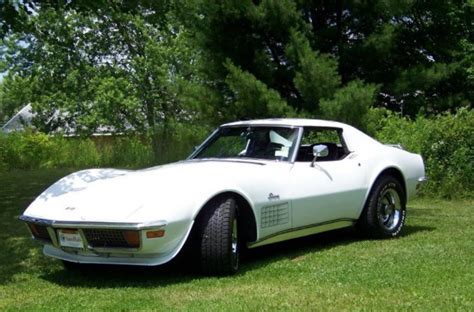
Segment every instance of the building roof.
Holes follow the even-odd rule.
[[[29,126],[31,125],[31,121],[35,114],[32,111],[31,103],[26,105],[16,114],[2,126],[1,130],[6,133],[24,130],[25,126]]]
[[[37,114],[33,112],[31,104],[27,104],[23,108],[1,127],[2,132],[7,133],[26,130],[25,128],[33,127],[32,120]],[[112,126],[103,125],[98,127],[92,136],[101,136],[108,135],[117,134],[116,129]],[[66,136],[75,136],[77,133],[75,126],[67,124],[66,125],[54,131],[62,133]],[[56,119],[61,114],[59,110],[56,110],[51,118],[46,122],[49,123]],[[127,130],[133,129],[132,125],[125,125]]]

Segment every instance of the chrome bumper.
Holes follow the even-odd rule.
[[[61,221],[38,218],[23,215],[18,218],[28,225],[32,224],[46,228],[48,235],[48,240],[37,239],[32,232],[32,237],[40,242],[44,245],[43,250],[44,254],[48,256],[68,261],[83,263],[110,264],[139,265],[157,265],[165,263],[172,259],[180,250],[184,244],[192,227],[192,222],[183,233],[176,233],[175,229],[176,223],[161,220],[143,223],[117,222],[95,222],[73,221]],[[137,231],[139,236],[140,244],[137,248],[133,247],[93,246],[87,238],[85,232],[95,229],[104,230]],[[59,241],[58,230],[76,230],[81,237],[83,244],[83,248],[69,247],[62,246]],[[147,237],[148,230],[154,230],[167,229],[171,227],[170,232],[166,232],[166,237]]]
[[[18,218],[28,224],[33,224],[39,226],[45,227],[49,237],[46,239],[42,237],[38,238],[32,233],[32,238],[46,245],[51,245],[56,248],[75,253],[81,251],[85,253],[92,252],[96,254],[100,253],[117,252],[134,253],[143,250],[144,230],[161,229],[166,228],[167,222],[162,220],[144,223],[127,223],[105,222],[70,221],[60,221],[31,217],[23,215]],[[140,243],[138,247],[127,247],[105,246],[103,247],[90,245],[85,233],[86,231],[95,230],[101,230],[134,231],[138,232]],[[60,244],[57,231],[59,229],[77,229],[78,232],[83,242],[83,248],[77,249],[76,248],[64,247]]]
[[[98,222],[76,221],[60,221],[45,219],[37,218],[21,215],[18,219],[25,222],[56,228],[74,228],[81,229],[92,228],[109,229],[132,230],[142,230],[153,229],[159,227],[163,227],[167,225],[167,221],[161,220],[154,221],[143,223],[129,223],[107,222]]]

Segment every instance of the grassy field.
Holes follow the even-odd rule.
[[[30,201],[65,171],[22,172],[0,173],[0,310],[205,310],[209,311],[228,310],[458,310],[474,311],[474,200],[442,201],[419,199],[409,204],[407,225],[401,238],[392,240],[365,240],[352,230],[336,231],[252,250],[238,275],[224,278],[204,277],[192,271],[184,263],[175,263],[158,268],[95,267],[86,272],[72,272],[64,270],[60,262],[42,256],[40,247],[30,239],[26,227],[17,220]]]

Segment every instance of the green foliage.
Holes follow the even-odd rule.
[[[321,99],[326,98],[330,98],[341,84],[340,77],[337,71],[337,61],[329,55],[319,53],[311,49],[309,42],[306,37],[294,30],[291,34],[290,41],[286,49],[286,53],[288,57],[295,65],[295,72],[294,85],[301,95],[302,101],[300,108],[310,112],[319,112],[319,104]]]
[[[27,169],[50,168],[60,167],[61,168],[82,168],[90,166],[96,166],[100,164],[99,157],[99,153],[91,139],[83,139],[75,141],[58,136],[50,136],[45,134],[28,132],[22,133],[18,132],[9,134],[0,134],[0,149],[3,150],[3,156],[0,160],[4,169]]]
[[[420,112],[424,114],[435,114],[465,106],[471,107],[474,96],[471,75],[473,31],[472,22],[472,6],[462,1],[328,1],[239,1],[222,3],[206,0],[200,0],[193,8],[197,18],[190,18],[186,24],[191,31],[198,34],[196,40],[200,47],[210,55],[208,62],[213,71],[205,72],[209,80],[217,82],[215,86],[225,95],[226,85],[221,83],[228,74],[224,63],[229,58],[234,65],[251,74],[270,88],[279,93],[281,98],[298,113],[318,115],[321,101],[329,101],[337,91],[347,87],[351,81],[359,80],[378,87],[379,94],[373,98],[375,107],[385,107],[414,117]],[[363,124],[363,114],[357,114],[362,118],[355,123]]]
[[[322,114],[325,118],[344,122],[352,125],[362,130],[366,130],[367,120],[367,114],[370,107],[373,104],[377,87],[371,84],[367,85],[363,84],[361,81],[356,80],[352,81],[346,86],[340,89],[335,93],[333,98],[329,100],[322,100],[320,105],[321,107]]]
[[[154,157],[150,140],[146,138],[142,138],[135,136],[128,136],[126,137],[110,137],[96,138],[96,150],[100,152],[102,162],[101,167],[124,167],[138,168],[152,165]]]
[[[190,123],[174,123],[169,127],[173,130],[167,133],[168,129],[162,128],[157,131],[159,146],[160,153],[158,158],[155,162],[160,164],[172,162],[185,159],[186,157],[190,155],[194,147],[202,143],[202,142],[210,133],[214,129],[212,129],[205,125],[198,125]]]
[[[251,74],[237,67],[230,62],[225,65],[229,72],[225,80],[233,96],[233,104],[229,109],[230,113],[225,114],[232,119],[239,119],[243,117],[263,118],[264,117],[284,117],[292,114],[292,110],[275,90],[270,89],[262,82],[257,79]]]
[[[34,82],[28,77],[24,78],[17,75],[15,76],[11,75],[4,77],[0,84],[0,124],[7,121],[24,106],[29,103],[32,96],[32,92],[31,87]]]
[[[419,114],[432,115],[462,107],[471,107],[474,99],[472,1],[321,1],[273,0],[251,1],[75,1],[61,2],[32,0],[26,1],[7,0],[0,9],[0,71],[8,73],[0,93],[0,120],[4,120],[16,109],[30,102],[38,115],[35,125],[46,133],[69,124],[82,134],[89,135],[104,125],[114,126],[117,132],[124,133],[131,129],[144,135],[167,127],[175,122],[191,121],[212,124],[244,116],[253,117],[295,115],[337,118],[358,125],[365,125],[367,118],[367,106],[385,107],[413,118]],[[152,138],[153,150],[158,157],[160,143]],[[357,108],[362,109],[355,114],[345,113]]]
[[[472,89],[474,89],[474,42],[470,42],[467,40],[462,40],[461,45],[462,45],[462,49],[460,65],[461,67],[466,69],[467,73],[467,86],[470,87],[471,92],[473,92]]]
[[[474,110],[461,109],[455,115],[445,114],[430,119],[420,116],[412,121],[394,114],[390,114],[385,118],[379,120],[377,138],[386,143],[400,143],[408,150],[423,155],[429,181],[424,188],[424,192],[438,197],[450,197],[472,196],[474,188]]]
[[[0,134],[0,171],[17,169],[68,168],[77,169],[91,167],[118,167],[137,168],[172,162],[183,159],[191,153],[192,147],[200,143],[208,133],[209,128],[196,126],[190,127],[184,124],[175,124],[173,133],[166,137],[162,132],[156,134],[160,145],[160,154],[155,158],[152,143],[152,138],[147,136],[104,136],[87,138],[79,137],[64,137],[59,135],[53,136],[40,133],[25,132],[21,133]]]
[[[189,33],[177,18],[179,4],[164,1],[137,3],[121,3],[112,1],[96,3],[77,2],[65,4],[51,3],[37,5],[35,14],[25,15],[23,21],[24,25],[7,34],[3,41],[0,57],[3,71],[9,71],[0,95],[0,118],[11,114],[14,109],[30,103],[37,114],[34,121],[36,128],[47,133],[60,129],[73,129],[75,135],[90,135],[103,126],[108,126],[118,133],[130,133],[151,134],[154,156],[159,157],[157,136],[154,132],[173,123],[186,120],[191,116],[202,117],[194,111],[201,108],[194,99],[203,100],[199,93],[206,93],[207,86],[198,80],[196,70],[201,62],[198,50],[193,49]],[[20,13],[28,8],[20,2],[17,6]]]

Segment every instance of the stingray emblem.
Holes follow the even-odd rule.
[[[268,196],[268,200],[276,200],[280,199],[280,196],[277,194],[270,193]]]
[[[73,211],[77,208],[73,207],[66,207],[65,210],[69,211]]]

